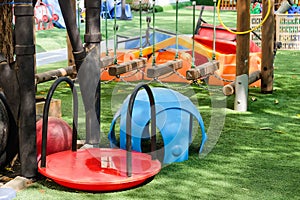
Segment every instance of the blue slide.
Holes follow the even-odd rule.
[[[108,20],[114,18],[115,14],[114,9],[114,0],[107,0],[107,1],[102,3],[101,10],[101,16],[104,20],[107,15]],[[117,0],[116,9],[116,18],[119,19],[121,17],[122,13],[122,9],[121,0]],[[126,15],[128,19],[132,19],[132,15],[131,8],[129,4],[126,4],[125,7],[125,15]]]
[[[53,13],[51,12],[53,12],[59,16],[59,17],[58,21],[54,21],[53,24],[58,28],[65,28],[65,24],[62,14],[59,4],[57,0],[44,0],[42,1],[46,4],[52,5],[53,6],[53,10],[49,9],[49,11],[52,16]]]

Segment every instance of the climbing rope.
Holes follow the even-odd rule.
[[[195,36],[195,30],[194,32],[195,23],[195,13],[196,1],[193,1],[192,5],[193,7],[193,28],[192,26],[193,30],[193,34],[192,47],[192,63],[191,68],[195,68],[195,38],[194,40]]]
[[[142,39],[143,41],[142,36],[142,4],[141,6],[142,0],[140,0],[139,3],[139,16],[140,30],[140,49],[139,56],[140,58],[143,57],[143,53],[142,50],[143,48]]]
[[[109,11],[108,10],[107,1],[103,2],[105,3],[105,35],[106,39],[105,37],[106,49],[106,56],[110,55],[109,54],[108,47],[108,21],[107,23],[108,13]]]
[[[117,4],[116,0],[114,0],[114,64],[117,64],[118,63],[117,56],[117,52],[116,54],[117,48],[117,34],[116,34],[118,27],[117,29],[116,16],[116,8]]]
[[[213,22],[213,43],[212,56],[212,60],[215,60],[216,54],[216,18],[215,20],[216,16],[215,18],[216,12],[216,0],[214,0],[214,7]]]
[[[153,39],[153,43],[152,48],[153,46],[152,51],[153,55],[152,55],[153,57],[152,62],[152,66],[154,67],[156,63],[156,59],[155,50],[156,52],[155,46],[156,42],[155,41],[155,0],[153,0],[152,12],[153,16],[152,23],[153,21],[153,31],[152,35]]]
[[[175,25],[176,23],[175,29],[176,37],[175,35],[176,39],[176,50],[175,59],[178,59],[178,50],[179,52],[178,48],[179,50],[178,39],[178,0],[176,0],[176,21]]]

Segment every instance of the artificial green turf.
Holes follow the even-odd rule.
[[[237,112],[232,110],[233,106],[234,96],[228,97],[218,97],[219,107],[212,103],[216,96],[211,97],[220,91],[207,90],[202,88],[194,88],[195,93],[188,96],[199,99],[197,105],[205,122],[206,130],[210,130],[210,135],[221,126],[221,135],[211,152],[203,158],[199,158],[198,150],[199,146],[199,134],[198,132],[190,148],[190,155],[187,161],[166,166],[162,170],[151,182],[141,187],[125,191],[109,193],[90,193],[71,190],[60,186],[47,179],[41,179],[28,188],[17,193],[17,199],[121,199],[244,199],[300,199],[300,115],[299,100],[300,76],[299,51],[278,51],[275,60],[274,94],[261,94],[259,88],[249,88],[248,112]],[[102,84],[101,126],[104,133],[103,146],[110,122],[115,110],[112,106],[117,102],[110,99],[119,93],[121,99],[132,91],[132,86],[121,83]],[[68,93],[66,88],[58,95],[64,99],[68,99]],[[214,109],[220,113],[219,117],[210,113]],[[222,118],[225,111],[225,122],[223,127]],[[173,86],[172,88],[181,88],[177,85]],[[66,111],[66,118],[70,113]],[[187,93],[185,90],[178,90]]]
[[[220,137],[217,144],[208,155],[200,159],[198,153],[199,139],[195,139],[190,148],[190,156],[188,161],[167,166],[147,185],[131,190],[112,193],[96,194],[70,190],[60,186],[47,179],[41,179],[26,190],[18,192],[18,199],[151,199],[253,199],[300,199],[300,189],[299,185],[300,175],[300,114],[299,104],[300,70],[300,65],[297,61],[299,56],[299,51],[278,51],[275,61],[275,69],[274,90],[273,94],[261,94],[258,88],[249,88],[249,106],[247,112],[237,112],[232,110],[234,97],[226,97],[227,104],[225,108],[226,114],[225,123]],[[112,115],[110,99],[112,92],[120,83],[109,83],[102,86],[102,128],[106,134]],[[220,123],[216,119],[209,119],[211,108],[211,97],[205,89],[200,88],[195,90],[195,94],[198,98],[200,110],[205,122],[206,129],[210,128],[209,124],[211,120],[216,124]],[[132,86],[122,85],[123,93],[130,93]],[[62,91],[60,95],[68,95]]]

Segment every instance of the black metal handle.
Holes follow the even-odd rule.
[[[77,149],[77,132],[78,112],[78,98],[76,90],[73,81],[66,77],[59,77],[53,84],[49,90],[45,102],[43,113],[42,135],[42,141],[41,162],[41,167],[44,168],[46,167],[46,157],[47,141],[48,123],[48,119],[50,104],[53,95],[58,85],[63,82],[67,82],[70,86],[73,96],[73,123],[72,144],[72,151],[76,151]]]
[[[126,159],[127,175],[129,178],[132,174],[132,145],[131,141],[132,135],[132,126],[131,128],[132,122],[132,115],[134,103],[138,92],[139,92],[141,88],[144,88],[146,91],[149,99],[151,112],[151,148],[152,160],[157,159],[156,150],[156,113],[154,97],[152,91],[148,85],[143,83],[141,83],[136,86],[131,95],[129,100],[128,105],[126,120],[126,148],[127,154]]]

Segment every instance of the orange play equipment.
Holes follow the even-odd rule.
[[[228,80],[235,80],[236,68],[236,34],[230,32],[223,28],[224,27],[220,25],[216,27],[215,43],[216,51],[220,54],[216,55],[216,59],[220,62],[220,67],[218,71],[218,75],[222,78]],[[204,23],[198,31],[198,32],[194,39],[199,43],[210,49],[214,48],[213,47],[213,39],[212,35],[214,34],[213,25]],[[260,70],[261,62],[261,49],[254,42],[250,40],[250,44],[249,45],[250,49],[249,60],[249,74],[254,72]],[[221,81],[214,77],[210,77],[209,84],[217,84]],[[252,86],[260,86],[260,80],[250,85]]]
[[[222,79],[233,81],[235,80],[235,72],[236,58],[235,49],[236,45],[235,41],[230,41],[218,38],[216,41],[216,47],[215,58],[220,62],[219,69],[215,72]],[[143,56],[147,58],[147,63],[145,67],[139,70],[128,72],[119,77],[109,76],[107,70],[103,70],[101,76],[101,80],[105,81],[110,80],[120,81],[121,80],[129,81],[152,80],[146,76],[147,69],[152,67],[152,58],[153,60],[152,51],[153,47],[151,46],[142,49]],[[196,34],[194,47],[195,51],[195,64],[200,65],[209,61],[213,54],[212,45],[212,39],[208,37]],[[158,79],[164,82],[190,82],[184,78],[187,70],[191,68],[192,62],[191,50],[179,50],[178,60],[179,59],[183,60],[183,67],[177,71],[178,74],[174,73],[165,75]],[[176,43],[176,37],[172,37],[155,44],[156,54],[156,64],[164,63],[170,60],[174,60],[176,51],[173,49],[168,49],[168,47]],[[249,57],[249,73],[260,70],[261,60],[261,53],[258,47],[253,46],[252,51]],[[138,58],[140,53],[140,50],[125,50],[127,51],[118,52],[118,61],[119,63]],[[193,44],[193,39],[187,36],[178,36],[178,45],[192,50]],[[225,85],[229,82],[218,79],[213,76],[209,76],[209,84],[216,85]],[[260,80],[252,84],[252,86],[260,86]],[[230,39],[234,39],[234,37],[230,35]],[[209,31],[206,31],[205,34],[209,34]]]

